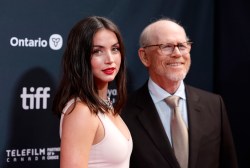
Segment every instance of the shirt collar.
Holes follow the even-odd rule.
[[[163,89],[158,85],[150,78],[149,77],[148,85],[149,91],[154,103],[156,103],[163,100],[168,97],[172,95]],[[177,90],[174,95],[178,96],[183,99],[186,99],[185,90],[185,86],[183,80],[182,80],[180,85],[178,89]]]

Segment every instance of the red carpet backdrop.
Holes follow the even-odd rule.
[[[59,124],[59,118],[53,114],[51,109],[54,93],[61,75],[61,60],[68,34],[73,25],[86,16],[97,15],[108,17],[118,25],[122,33],[126,48],[126,59],[128,74],[128,86],[129,93],[143,84],[148,77],[145,69],[137,56],[138,40],[140,33],[147,24],[156,19],[166,16],[177,20],[184,26],[190,39],[194,42],[191,53],[192,65],[185,82],[203,89],[221,94],[230,108],[229,113],[235,139],[241,167],[249,167],[249,148],[246,144],[249,139],[249,131],[243,135],[243,130],[249,125],[243,125],[238,113],[244,113],[246,119],[250,118],[249,110],[237,110],[238,103],[231,102],[234,98],[232,94],[242,93],[244,89],[249,97],[249,68],[250,64],[249,37],[249,27],[241,30],[248,31],[246,35],[236,28],[244,25],[247,14],[232,16],[235,3],[222,0],[216,1],[215,5],[213,1],[201,0],[153,0],[136,1],[126,0],[77,0],[73,1],[63,0],[57,0],[51,1],[47,0],[37,1],[27,0],[23,1],[17,0],[0,0],[0,131],[0,168],[52,168],[59,167],[60,151]],[[115,101],[116,89],[111,86],[109,90],[110,97]],[[234,83],[238,84],[239,73],[245,76],[241,86],[237,85],[235,90]],[[245,9],[245,5],[240,6]],[[240,33],[242,37],[238,39]]]

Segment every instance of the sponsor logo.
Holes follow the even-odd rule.
[[[108,89],[108,96],[112,102],[113,104],[115,102],[115,98],[117,95],[117,89]]]
[[[25,38],[11,37],[10,41],[10,45],[14,47],[32,47],[36,48],[37,47],[42,48],[46,48],[48,46],[53,50],[58,50],[62,48],[63,43],[63,39],[61,35],[57,34],[52,34],[49,38],[49,40],[42,39],[41,37],[40,37],[36,39]]]
[[[60,147],[52,147],[50,148],[37,148],[19,149],[7,149],[6,152],[6,162],[9,163],[27,162],[36,161],[55,160],[59,160],[60,151]]]
[[[22,108],[25,110],[34,109],[47,109],[47,106],[48,98],[50,98],[50,93],[49,95],[50,87],[39,87],[35,89],[34,87],[30,87],[29,89],[27,87],[23,87],[22,90],[22,92],[20,96],[22,100]],[[29,93],[28,92],[27,90],[29,90]]]
[[[61,48],[63,44],[63,40],[61,35],[57,34],[54,34],[50,36],[49,40],[49,44],[50,48],[54,50],[58,50],[61,49]]]

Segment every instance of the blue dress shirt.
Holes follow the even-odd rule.
[[[166,91],[159,86],[155,83],[153,82],[151,78],[149,78],[148,84],[149,92],[155,105],[162,123],[170,142],[172,145],[171,136],[170,126],[171,116],[171,110],[170,108],[164,100],[166,98],[172,95]],[[186,99],[184,82],[182,81],[177,91],[173,94],[180,97],[179,104],[179,105],[181,109],[181,115],[187,127],[188,127],[188,121],[187,110]]]

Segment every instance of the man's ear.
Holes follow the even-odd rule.
[[[146,67],[150,66],[149,65],[148,55],[146,53],[144,48],[139,48],[138,53],[139,57],[141,61],[144,65]]]

